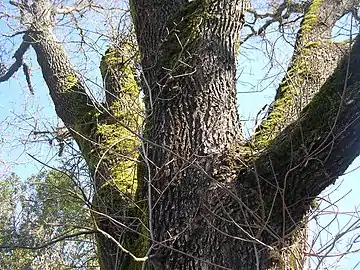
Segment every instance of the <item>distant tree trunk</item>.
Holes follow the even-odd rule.
[[[58,115],[74,136],[88,164],[95,182],[93,211],[98,231],[99,258],[102,269],[141,269],[144,263],[144,269],[301,269],[304,265],[305,229],[306,215],[314,198],[341,175],[360,152],[359,93],[357,89],[360,81],[360,40],[354,43],[349,57],[347,47],[330,42],[331,28],[339,18],[353,7],[355,1],[313,0],[307,8],[298,36],[294,55],[287,74],[279,88],[271,111],[251,140],[244,141],[237,112],[236,89],[236,61],[245,12],[249,4],[247,0],[197,0],[189,2],[185,0],[130,0],[131,7],[141,59],[142,73],[141,86],[145,96],[145,114],[139,99],[139,87],[133,73],[133,63],[129,60],[134,49],[127,44],[109,49],[102,60],[101,68],[106,90],[106,101],[101,109],[95,109],[63,49],[52,33],[50,19],[31,26],[25,38],[35,50]],[[48,15],[41,18],[51,18],[51,8]],[[50,1],[43,0],[44,4],[50,5]]]

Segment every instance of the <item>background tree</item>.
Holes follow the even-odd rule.
[[[60,13],[70,15],[79,10],[84,1],[66,8],[57,6],[48,0],[32,1],[10,2],[18,11],[21,18],[23,41],[14,56],[15,62],[0,79],[5,82],[22,66],[24,53],[32,46],[54,103],[56,112],[76,141],[92,175],[95,191],[92,201],[92,211],[96,226],[100,268],[105,269],[273,269],[300,269],[304,266],[303,251],[305,217],[314,198],[341,175],[359,153],[358,84],[359,40],[342,43],[331,42],[331,29],[340,18],[357,7],[358,1],[287,1],[279,3],[273,1],[274,11],[270,17],[277,22],[291,18],[290,14],[305,12],[296,39],[293,58],[265,119],[250,139],[243,139],[237,110],[236,95],[236,58],[242,43],[240,32],[244,25],[246,11],[250,10],[256,19],[259,14],[250,9],[248,1],[205,0],[185,1],[131,0],[130,9],[137,42],[137,47],[130,35],[112,44],[102,59],[100,68],[103,77],[106,101],[97,104],[87,90],[83,79],[75,69],[61,44],[56,40],[53,30]],[[139,99],[140,88],[144,93],[144,109]],[[139,81],[134,68],[141,65]],[[96,6],[92,1],[84,6]],[[259,29],[255,34],[261,34],[264,30]]]
[[[0,245],[1,250],[0,257],[0,269],[24,269],[28,266],[32,269],[63,269],[67,268],[96,269],[98,265],[94,244],[93,231],[87,226],[91,224],[89,211],[86,211],[86,204],[77,184],[67,175],[58,171],[41,172],[22,183],[14,174],[0,181],[1,195],[0,200],[1,204]]]

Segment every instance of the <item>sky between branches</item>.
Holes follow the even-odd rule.
[[[46,164],[53,166],[58,164],[58,148],[46,142],[36,144],[32,135],[33,130],[44,130],[61,125],[60,121],[57,117],[46,86],[36,62],[36,58],[33,52],[29,51],[26,56],[26,62],[33,68],[32,79],[35,95],[32,95],[27,87],[23,74],[19,72],[7,82],[0,84],[0,142],[1,146],[0,159],[0,177],[13,171],[23,179],[44,169],[43,165],[32,159],[28,154],[32,155]],[[245,136],[249,137],[257,121],[255,119],[258,113],[265,104],[270,104],[273,99],[276,89],[284,74],[292,54],[292,46],[283,39],[279,39],[277,24],[267,30],[264,36],[250,39],[241,49],[241,53],[239,57],[238,106]],[[360,158],[357,158],[349,168],[347,173],[336,182],[342,185],[329,196],[325,195],[338,186],[331,186],[323,193],[325,197],[335,201],[345,194],[350,193],[337,203],[337,209],[333,207],[326,209],[330,212],[335,211],[347,212],[337,216],[337,221],[332,223],[328,229],[329,233],[324,235],[314,247],[326,246],[326,241],[336,236],[340,229],[349,225],[359,217],[351,217],[350,213],[354,212],[360,203],[357,193],[360,188],[360,171],[356,169],[360,164]],[[90,31],[86,39],[91,45],[84,47],[88,49],[84,54],[75,54],[78,42],[70,43],[74,41],[79,41],[79,36],[77,32],[63,26],[57,33],[59,38],[61,37],[69,54],[73,56],[74,63],[80,72],[85,72],[85,76],[92,79],[86,83],[95,91],[97,97],[102,83],[99,67],[101,55],[105,50],[108,43],[105,36],[93,43],[96,35]],[[2,43],[0,35],[0,62],[12,60],[6,56],[11,56],[21,40],[21,35]],[[355,253],[348,256],[338,265],[339,269],[353,269],[360,260],[360,256]],[[333,32],[337,39],[343,39],[349,33],[342,29],[342,35],[338,36],[340,28],[349,29],[350,15],[340,21]],[[331,254],[340,252],[351,241],[359,234],[360,230],[356,230],[341,239],[339,247],[340,251],[334,249]],[[336,215],[329,213],[317,219],[323,226],[329,223]],[[324,269],[325,265],[336,264],[337,256],[325,259],[326,264],[321,265],[319,269]],[[96,23],[93,18],[90,30],[107,27],[101,24],[107,20]],[[0,19],[0,33],[9,33],[9,27]],[[315,231],[317,227],[314,219],[309,230]],[[0,8],[11,8],[5,3],[0,1]],[[88,27],[85,20],[80,21],[80,25]],[[320,207],[325,208],[329,205],[323,202]],[[360,243],[352,247],[354,250],[360,247]],[[316,265],[318,260],[314,260],[312,265]],[[270,63],[269,54],[273,55]],[[296,32],[295,25],[292,32]]]

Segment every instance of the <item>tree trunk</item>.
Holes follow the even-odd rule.
[[[109,49],[102,60],[101,68],[106,90],[106,102],[97,107],[93,106],[81,82],[64,51],[51,32],[52,12],[50,1],[42,0],[40,5],[31,10],[36,22],[30,25],[25,38],[34,48],[58,115],[72,133],[91,171],[95,186],[92,210],[98,232],[99,258],[102,269],[280,269],[303,269],[305,262],[303,254],[306,238],[306,214],[309,210],[311,201],[342,174],[360,151],[359,124],[359,95],[356,89],[360,81],[360,39],[354,43],[350,52],[345,46],[329,42],[332,25],[354,5],[355,1],[314,0],[308,7],[298,36],[294,55],[287,74],[279,88],[270,114],[250,141],[243,140],[237,111],[236,90],[236,61],[245,12],[249,4],[247,0],[130,0],[141,59],[142,73],[141,87],[144,93],[145,109],[139,101],[139,88],[133,72],[133,61],[129,60],[134,50],[129,44]]]
[[[244,3],[240,1],[196,1],[186,4],[166,20],[166,27],[157,27],[157,29],[167,29],[167,35],[153,34],[163,41],[158,48],[150,50],[147,43],[149,36],[144,37],[143,32],[154,34],[153,25],[144,25],[141,1],[135,1],[135,25],[143,31],[138,36],[138,41],[143,57],[143,66],[149,69],[145,72],[147,97],[146,108],[149,116],[146,120],[146,138],[148,142],[149,177],[144,180],[151,186],[151,198],[152,246],[150,263],[159,269],[302,269],[305,262],[303,258],[305,215],[309,209],[310,201],[324,189],[339,174],[325,173],[314,168],[319,164],[306,164],[307,170],[302,169],[306,155],[302,149],[301,134],[297,134],[307,122],[316,123],[310,116],[311,106],[289,130],[282,130],[299,117],[300,112],[333,72],[344,54],[343,46],[332,44],[325,39],[330,38],[331,29],[324,30],[324,21],[333,25],[350,7],[349,2],[339,6],[335,2],[315,1],[309,6],[302,24],[290,70],[278,92],[272,113],[264,123],[265,127],[280,110],[283,115],[275,121],[282,126],[275,128],[271,137],[265,128],[258,132],[253,142],[243,144],[236,113],[235,82],[236,57],[238,34],[243,22]],[[318,132],[316,139],[323,144],[329,137],[329,129],[319,130],[311,124],[313,131],[309,130],[307,134]],[[324,104],[329,88],[333,89],[334,81],[323,86]],[[321,163],[326,162],[328,150],[320,149]],[[332,93],[332,103],[339,108],[341,103]],[[309,180],[309,174],[318,172],[319,180]],[[304,183],[305,179],[319,186],[312,186],[314,193]],[[315,64],[314,53],[321,54],[323,58]],[[328,180],[324,186],[319,183],[320,175]],[[335,76],[344,76],[344,68],[339,69]],[[295,183],[300,185],[297,193],[289,192],[294,190]],[[151,61],[153,51],[157,52],[155,61]],[[342,87],[337,84],[334,88],[341,93]],[[293,91],[301,83],[305,87]],[[329,122],[335,116],[327,114]],[[295,144],[297,150],[287,149]],[[341,171],[349,165],[339,166]]]

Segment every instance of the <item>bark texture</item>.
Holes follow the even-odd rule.
[[[141,59],[142,72],[141,85],[144,93],[145,109],[139,101],[139,86],[133,72],[133,48],[126,43],[119,47],[109,48],[102,60],[101,67],[106,93],[106,103],[96,109],[85,92],[85,88],[62,47],[52,33],[52,23],[55,15],[50,0],[41,0],[32,5],[33,21],[27,22],[28,31],[23,39],[34,48],[58,115],[71,132],[89,166],[95,183],[95,192],[92,209],[98,230],[99,258],[103,269],[302,269],[305,262],[303,254],[307,211],[312,200],[341,175],[360,152],[359,120],[360,38],[350,46],[330,41],[331,28],[337,20],[359,2],[347,0],[311,1],[303,19],[297,38],[294,55],[286,75],[277,92],[270,114],[250,141],[243,141],[237,110],[236,91],[236,61],[244,15],[249,4],[248,0],[131,0],[131,7]]]
[[[23,12],[28,14],[27,18],[32,18],[24,25],[29,29],[24,37],[24,44],[30,44],[35,51],[45,81],[49,89],[57,114],[65,124],[76,141],[88,165],[94,181],[94,195],[92,203],[92,209],[96,223],[100,265],[104,269],[117,269],[128,267],[131,263],[128,256],[122,250],[122,245],[130,247],[139,236],[131,234],[140,227],[139,219],[144,215],[143,209],[139,209],[141,203],[136,202],[136,194],[138,187],[138,180],[137,173],[139,137],[142,124],[143,110],[139,96],[140,89],[134,75],[134,56],[137,51],[132,49],[131,44],[125,42],[117,47],[108,49],[103,58],[100,67],[103,77],[106,96],[106,102],[95,107],[86,92],[84,83],[73,67],[61,43],[58,42],[52,31],[55,10],[49,0],[35,1],[31,6],[23,6]],[[135,250],[141,253],[142,249]]]
[[[153,238],[152,258],[149,262],[164,269],[204,269],[236,265],[240,258],[240,253],[232,258],[228,257],[231,246],[224,247],[223,254],[219,254],[219,247],[223,247],[227,237],[217,233],[215,228],[209,226],[203,216],[208,214],[206,204],[213,188],[211,177],[217,157],[223,151],[228,150],[241,139],[240,127],[236,110],[235,83],[236,46],[243,21],[243,1],[194,1],[184,5],[168,19],[166,26],[167,32],[162,33],[156,61],[151,63],[152,68],[145,75],[149,87],[146,98],[146,107],[148,116],[145,127],[146,137],[149,141],[146,156],[150,161],[149,174],[145,180],[151,187],[151,199]],[[139,48],[147,47],[147,42],[142,42],[142,37],[138,35]],[[144,50],[144,58],[147,62],[149,58]],[[135,5],[135,10],[140,8]]]
[[[338,65],[340,60],[348,53],[349,45],[345,42],[336,42],[331,40],[332,30],[335,24],[342,16],[350,11],[354,6],[354,1],[341,1],[340,5],[337,1],[326,1],[318,0],[312,2],[308,7],[298,33],[294,51],[294,55],[286,74],[277,91],[275,99],[272,104],[267,118],[258,129],[254,137],[254,146],[260,149],[266,147],[273,138],[290,123],[297,120],[303,108],[309,103]]]
[[[324,174],[320,165],[307,163],[310,146],[315,143],[311,134],[317,133],[320,143],[327,139],[332,142],[331,129],[315,128],[315,123],[332,122],[335,116],[328,114],[319,122],[306,118],[310,111],[319,109],[327,98],[326,94],[320,99],[322,104],[314,105],[316,98],[300,116],[300,112],[323,86],[323,92],[332,92],[334,81],[323,84],[334,71],[346,52],[345,46],[329,41],[331,26],[350,9],[350,2],[339,4],[335,1],[313,1],[309,7],[303,21],[290,71],[279,89],[273,110],[267,121],[275,119],[277,127],[270,133],[264,128],[255,136],[255,153],[252,145],[239,146],[241,139],[237,119],[232,116],[236,105],[234,101],[234,76],[236,52],[236,34],[241,26],[244,3],[233,1],[195,1],[183,6],[168,22],[168,33],[159,47],[156,61],[150,64],[149,77],[145,74],[149,87],[147,106],[148,114],[146,136],[150,142],[147,157],[155,166],[150,168],[150,177],[145,180],[155,188],[151,194],[152,200],[153,243],[154,248],[152,260],[165,269],[217,269],[223,267],[230,269],[300,269],[304,263],[301,247],[295,252],[289,247],[298,242],[304,226],[304,216],[309,209],[310,201],[337,177]],[[338,69],[333,76],[345,76],[346,59]],[[330,158],[317,153],[310,158],[322,163]],[[348,157],[341,156],[337,168],[342,171],[349,165],[342,162]],[[330,98],[337,108],[341,107],[334,95]],[[147,46],[138,35],[140,49]],[[299,118],[298,122],[284,130],[287,125]],[[320,179],[327,179],[326,184],[320,185]],[[309,141],[304,150],[304,136]],[[343,87],[338,84],[335,89],[342,91]],[[305,122],[309,129],[303,134]],[[351,139],[349,134],[343,142]],[[144,59],[148,59],[144,49]]]

